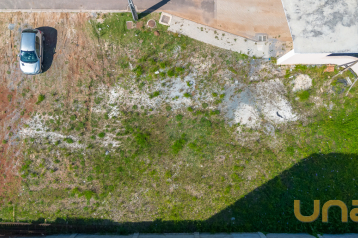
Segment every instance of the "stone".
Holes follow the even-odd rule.
[[[159,36],[160,35],[159,31],[155,31],[154,34],[155,36]]]
[[[312,87],[312,79],[307,75],[301,74],[296,77],[296,78],[293,82],[294,86],[292,90],[294,92],[296,92],[302,90],[306,90]]]

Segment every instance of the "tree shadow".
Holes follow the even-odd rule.
[[[329,153],[331,154],[313,154],[309,156],[248,194],[240,198],[233,204],[206,220],[200,221],[183,220],[169,221],[156,220],[148,222],[120,223],[102,219],[57,219],[54,224],[44,226],[47,233],[88,233],[105,232],[121,234],[127,234],[136,232],[145,233],[188,232],[254,232],[258,231],[272,233],[300,233],[305,232],[313,234],[321,233],[358,233],[358,226],[350,219],[349,214],[353,207],[352,200],[358,199],[358,172],[357,168],[358,162],[358,155],[352,154]],[[313,215],[313,200],[320,200],[320,211],[325,202],[332,200],[342,200],[348,207],[348,222],[342,224],[341,217],[341,211],[339,207],[333,207],[329,209],[328,223],[322,222],[322,211],[317,220],[311,223],[303,223],[296,218],[294,212],[294,200],[301,200],[301,214],[305,216]],[[44,219],[36,221],[41,224]],[[0,223],[0,231],[3,227]]]
[[[50,69],[51,65],[52,65],[57,43],[57,31],[55,28],[44,26],[46,27],[40,27],[36,29],[38,29],[44,33],[45,40],[44,43],[44,51],[43,56],[44,58],[43,63],[43,67],[42,72],[45,72]]]
[[[171,1],[169,0],[163,0],[161,1],[147,9],[142,12],[138,14],[138,19],[140,19],[145,17],[155,11],[162,7],[169,2]]]

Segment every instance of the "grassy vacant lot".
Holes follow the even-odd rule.
[[[83,65],[77,69],[79,77],[75,82],[70,82],[69,72],[64,72],[61,79],[63,85],[71,84],[71,94],[59,86],[48,84],[49,74],[39,75],[36,82],[42,93],[36,94],[36,88],[25,82],[23,94],[24,99],[36,95],[37,104],[32,112],[23,112],[32,118],[22,121],[16,134],[21,138],[22,164],[19,174],[22,179],[21,187],[6,191],[2,194],[0,216],[1,221],[35,221],[85,223],[106,223],[121,224],[113,231],[124,232],[138,232],[239,231],[334,233],[345,232],[358,232],[356,225],[351,221],[343,225],[340,220],[340,211],[335,208],[330,209],[329,224],[322,223],[320,218],[313,223],[303,224],[293,216],[293,199],[301,200],[302,214],[311,215],[314,199],[321,199],[321,205],[329,200],[342,200],[351,208],[351,201],[356,199],[357,140],[355,133],[358,129],[357,92],[354,87],[347,98],[341,89],[348,90],[337,79],[330,83],[328,77],[338,73],[323,73],[324,67],[298,66],[279,77],[288,89],[293,75],[306,74],[313,78],[313,88],[293,94],[289,89],[287,96],[295,111],[304,116],[297,121],[277,126],[274,136],[238,125],[230,126],[218,109],[225,81],[222,76],[225,69],[231,76],[231,81],[238,80],[243,84],[256,84],[248,80],[251,58],[246,56],[208,46],[184,36],[166,32],[166,27],[159,25],[157,29],[151,30],[144,26],[128,31],[124,23],[131,18],[129,14],[114,14],[102,17],[104,21],[93,19],[81,29],[88,34],[87,43],[92,45],[92,52],[84,52],[82,57],[94,57],[95,66]],[[176,78],[183,78],[199,70],[197,66],[208,61],[213,62],[212,67],[196,76],[197,83],[191,92],[181,92],[182,96],[175,96],[168,100],[186,100],[196,94],[209,94],[214,99],[194,105],[174,108],[164,101],[160,104],[136,103],[137,97],[152,99],[158,98],[164,91],[153,89],[159,84],[164,87]],[[111,99],[120,91],[120,87],[133,97],[115,101]],[[237,137],[257,133],[260,138],[242,143]],[[259,81],[271,80],[269,71]],[[16,136],[8,134],[4,145]],[[150,15],[141,21],[146,22],[150,17],[158,19],[158,15]],[[68,61],[69,67],[76,67],[76,61]],[[347,72],[339,78],[354,77]],[[243,131],[241,135],[236,134],[238,126]],[[154,36],[154,30],[159,30],[160,37]]]

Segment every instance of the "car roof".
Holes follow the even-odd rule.
[[[36,33],[34,32],[23,32],[21,38],[21,51],[35,51],[35,41]]]

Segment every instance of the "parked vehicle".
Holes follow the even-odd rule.
[[[21,41],[19,57],[20,59],[20,68],[22,72],[26,74],[33,75],[38,74],[42,72],[43,54],[43,48],[44,35],[42,31],[35,29],[23,29],[21,36]]]

